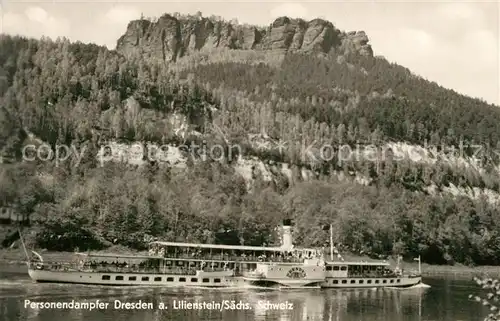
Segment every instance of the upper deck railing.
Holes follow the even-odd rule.
[[[201,270],[205,272],[213,272],[226,271],[229,269],[220,267],[218,268],[205,267],[201,269],[196,267],[179,267],[157,266],[144,266],[133,264],[132,265],[121,263],[97,263],[85,264],[70,262],[44,262],[32,261],[30,267],[34,269],[54,271],[67,272],[75,271],[76,272],[107,273],[117,273],[140,274],[163,274],[186,275],[196,275],[196,272]]]
[[[264,256],[242,255],[223,255],[215,254],[217,255],[203,254],[189,254],[177,253],[179,254],[172,253],[168,253],[164,255],[164,259],[171,259],[201,261],[233,262],[250,263],[268,262],[285,263],[303,263],[307,258],[296,257],[290,256]]]

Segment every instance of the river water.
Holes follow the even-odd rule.
[[[132,287],[107,287],[59,284],[37,284],[32,282],[24,271],[11,267],[7,269],[0,266],[0,321],[74,321],[78,320],[107,321],[129,320],[139,321],[180,320],[186,321],[203,320],[272,320],[371,321],[481,321],[487,312],[481,305],[468,299],[468,294],[479,294],[480,290],[471,279],[446,277],[424,278],[424,283],[430,286],[403,290],[399,289],[369,289],[355,290],[313,289],[303,290],[179,289]],[[69,309],[56,308],[42,309],[31,308],[27,301],[34,302],[56,302],[95,303],[98,299],[101,304],[108,303],[107,309]],[[115,310],[115,299],[122,303],[135,303],[141,301],[145,306],[151,302],[153,309],[128,309],[124,306]],[[205,309],[187,309],[188,304],[205,304]],[[211,304],[224,306],[222,310],[209,309]],[[164,309],[160,309],[160,303],[164,303]]]

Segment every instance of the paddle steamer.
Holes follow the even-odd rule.
[[[330,260],[325,259],[323,249],[297,248],[293,246],[290,226],[282,226],[282,245],[278,247],[263,247],[167,242],[150,242],[148,255],[141,256],[133,255],[96,254],[76,253],[74,262],[46,262],[41,255],[33,251],[34,256],[28,261],[28,271],[31,278],[38,282],[77,283],[81,284],[177,287],[181,286],[202,287],[266,287],[301,288],[305,287],[324,288],[398,287],[410,287],[421,282],[420,270],[414,273],[405,273],[397,267],[393,270],[386,261],[368,262],[345,262],[337,252],[337,260],[333,260],[334,247],[331,243]]]

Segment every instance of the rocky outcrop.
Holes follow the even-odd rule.
[[[139,20],[131,21],[128,26],[126,32],[118,41],[117,48],[121,53],[128,54],[135,52],[161,58],[165,60],[169,60],[175,61],[178,56],[182,54],[183,47],[180,22],[175,18],[169,15],[164,15],[154,23],[147,20]]]
[[[268,34],[263,40],[262,48],[271,50],[276,49],[288,49],[291,45],[294,37],[296,24],[291,22],[290,18],[284,17],[276,19],[268,29]]]
[[[368,44],[369,40],[365,32],[363,31],[350,31],[352,32],[345,33],[341,35],[342,41],[341,39],[341,43],[340,50],[345,54],[355,54],[357,53],[361,55],[373,56],[373,51],[370,45]]]
[[[119,38],[117,44],[117,50],[126,55],[135,53],[157,57],[169,61],[173,61],[182,56],[197,50],[218,48],[268,50],[291,50],[328,53],[331,49],[344,54],[374,55],[368,42],[368,38],[364,32],[353,32],[345,33],[335,28],[331,22],[321,19],[315,19],[308,22],[301,19],[293,19],[286,17],[279,17],[267,28],[239,24],[196,16],[189,16],[175,17],[165,14],[156,21],[151,21],[143,19],[130,22],[124,35]]]
[[[333,24],[327,21],[320,19],[315,19],[310,22],[308,26],[307,30],[304,36],[304,41],[302,47],[304,49],[326,52],[330,50],[330,48],[339,46],[340,41],[339,34],[340,32],[334,28]]]

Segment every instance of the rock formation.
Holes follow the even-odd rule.
[[[355,54],[372,56],[373,54],[368,38],[363,31],[346,33],[336,29],[331,22],[321,19],[315,19],[308,22],[301,19],[293,19],[286,17],[277,18],[268,28],[238,24],[225,21],[197,16],[189,16],[175,17],[165,13],[156,21],[152,21],[143,19],[130,22],[124,35],[119,38],[117,44],[117,50],[125,55],[137,52],[143,55],[149,55],[171,61],[197,50],[218,48],[268,50],[295,50],[327,53],[331,50],[335,50],[342,54]]]

